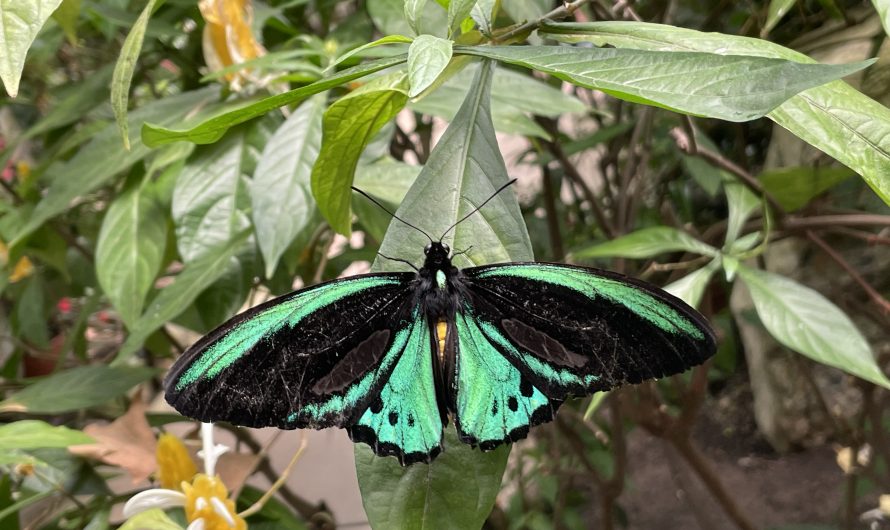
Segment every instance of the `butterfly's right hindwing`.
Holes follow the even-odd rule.
[[[414,302],[413,273],[363,275],[325,283],[286,295],[251,309],[235,317],[201,339],[179,358],[165,381],[167,401],[184,415],[206,422],[222,420],[250,427],[276,426],[280,428],[349,426],[358,421],[390,376],[406,345]]]

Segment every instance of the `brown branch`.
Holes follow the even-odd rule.
[[[758,180],[744,169],[721,154],[717,153],[696,145],[694,138],[690,138],[685,128],[675,127],[670,133],[679,149],[689,155],[699,157],[718,168],[727,171],[737,177],[739,181],[755,193],[765,199],[779,216],[783,216],[787,213],[781,205],[770,193],[766,191]],[[692,147],[696,150],[691,151]]]
[[[849,276],[856,282],[885,315],[890,314],[890,302],[886,299],[851,265],[836,251],[821,238],[812,231],[807,231],[807,237],[818,246],[842,268],[846,271]]]
[[[572,2],[566,3],[534,20],[526,22],[501,35],[497,36],[494,42],[499,43],[503,43],[515,37],[528,34],[540,27],[543,23],[552,20],[565,18],[572,15],[576,11],[592,0],[576,0]]]
[[[543,196],[552,255],[554,261],[561,261],[565,255],[559,223],[559,218],[556,208],[556,196],[557,190],[554,189],[553,178],[549,165],[546,164],[542,166]]]

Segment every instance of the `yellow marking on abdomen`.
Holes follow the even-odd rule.
[[[438,344],[438,352],[440,360],[444,361],[444,355],[446,338],[447,330],[447,323],[444,319],[440,319],[437,323],[436,328],[436,332]]]

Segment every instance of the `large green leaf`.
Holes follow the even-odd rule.
[[[368,0],[366,4],[368,12],[375,26],[385,35],[393,35],[400,34],[404,35],[425,33],[445,37],[447,33],[446,11],[436,2],[426,2],[414,0]]]
[[[100,286],[117,310],[125,324],[132,326],[141,314],[144,302],[163,261],[167,238],[166,214],[155,196],[139,182],[133,182],[112,203],[103,221],[96,249],[96,272]]]
[[[207,288],[227,272],[231,259],[241,252],[249,236],[249,232],[244,232],[231,240],[223,247],[208,252],[200,258],[186,265],[173,283],[162,289],[149,304],[145,312],[131,328],[130,335],[122,346],[114,363],[121,364],[142,347],[144,341],[156,330],[181,313]]]
[[[266,145],[256,169],[250,189],[252,202],[252,215],[259,247],[265,261],[266,277],[272,277],[281,256],[299,233],[310,228],[317,211],[311,192],[311,173],[321,145],[322,118],[326,102],[325,95],[318,95],[308,100],[293,112],[286,122],[280,126]]]
[[[60,4],[62,0],[0,0],[0,64],[0,77],[6,88],[7,93],[12,97],[17,96],[21,74],[24,66],[27,52],[40,29]]]
[[[111,87],[111,104],[123,141],[125,149],[130,150],[129,127],[127,117],[129,94],[129,90],[135,68],[142,46],[148,22],[157,0],[148,0],[147,4],[131,29],[125,40],[114,69]]]
[[[153,369],[141,367],[111,367],[103,365],[91,365],[78,367],[59,372],[41,379],[0,403],[0,411],[25,411],[36,414],[56,414],[100,405],[115,397],[122,395],[136,385],[152,377],[157,372]]]
[[[334,230],[342,234],[349,234],[351,229],[350,188],[353,182],[355,170],[363,150],[377,132],[401,110],[407,101],[406,74],[398,72],[378,78],[336,101],[324,114],[322,146],[311,176],[311,187],[319,209]]]
[[[607,242],[595,244],[572,253],[575,258],[617,257],[634,258],[648,258],[664,253],[682,251],[711,256],[717,256],[716,249],[675,228],[663,226],[642,229]]]
[[[17,244],[49,219],[67,210],[72,200],[104,185],[115,176],[149,154],[150,149],[141,142],[134,142],[130,151],[121,149],[117,125],[108,125],[99,133],[70,160],[56,162],[47,169],[44,178],[50,183],[48,191],[30,215],[12,243]],[[140,127],[145,120],[152,120],[169,124],[177,123],[192,110],[207,104],[218,97],[217,89],[204,89],[165,98],[151,103],[131,113],[128,118],[131,128]]]
[[[385,204],[392,210],[396,209],[413,184],[422,168],[390,159],[382,159],[371,164],[359,165],[355,175],[355,186]],[[377,241],[382,241],[386,231],[392,220],[391,216],[362,196],[354,195],[352,203],[353,208],[365,231]]]
[[[765,171],[758,176],[765,190],[771,194],[787,211],[794,211],[803,207],[812,199],[853,175],[852,170],[842,167],[797,167],[795,168],[784,168]]]
[[[397,530],[410,528],[420,530],[451,529],[477,529],[482,527],[494,504],[510,450],[505,445],[487,454],[461,444],[453,427],[448,427],[445,432],[444,442],[448,448],[431,464],[416,464],[401,468],[396,459],[376,457],[367,445],[359,444],[355,445],[355,461],[363,503],[370,525],[376,530]]]
[[[455,47],[454,53],[487,57],[541,71],[583,87],[599,90],[628,101],[653,105],[684,113],[733,121],[747,121],[763,116],[800,91],[837,79],[866,67],[870,62],[842,65],[804,64],[778,59],[693,52],[677,52],[549,46],[479,47]]]
[[[225,244],[248,227],[250,222],[244,208],[247,204],[247,183],[242,171],[246,148],[245,142],[246,128],[232,131],[221,141],[205,148],[190,159],[180,174],[175,186],[171,211],[176,230],[178,249],[184,261],[188,263]]]
[[[450,62],[452,55],[452,41],[429,35],[420,35],[414,41],[409,48],[407,64],[410,90],[408,96],[414,98],[428,88],[439,76]]]
[[[890,205],[890,135],[890,110],[841,81],[835,81],[794,96],[770,113],[768,117],[797,136],[859,173],[881,198]],[[556,24],[544,26],[549,36],[570,42],[589,41],[595,44],[646,50],[700,51],[729,55],[745,55],[778,58],[807,63],[816,61],[798,52],[764,40],[713,33],[706,33],[664,25],[632,22],[599,22],[586,24]]]
[[[434,238],[440,237],[446,229],[486,199],[501,185],[509,180],[496,140],[491,120],[489,94],[492,76],[492,66],[486,65],[480,69],[462,106],[435,148],[423,169],[396,212],[399,217],[418,226]],[[463,266],[510,261],[533,260],[528,234],[514,194],[506,189],[478,212],[461,223],[444,238],[453,250],[473,249],[455,259]],[[412,261],[419,266],[423,260],[422,248],[429,242],[424,235],[399,222],[392,222],[380,249],[383,254]],[[404,270],[406,266],[377,258],[374,268]]]
[[[821,363],[835,367],[886,388],[890,388],[890,382],[876,363],[869,344],[846,314],[819,293],[788,278],[772,273],[738,264],[735,270],[748,287],[759,317],[764,326],[780,343]]]
[[[265,114],[280,107],[301,101],[310,96],[381,70],[406,62],[406,54],[372,61],[338,72],[330,77],[322,79],[309,85],[247,104],[236,109],[213,117],[189,129],[177,130],[165,128],[164,124],[146,124],[142,130],[142,141],[152,147],[178,141],[188,141],[199,144],[207,144],[217,142],[227,130],[234,126]]]
[[[376,528],[479,528],[490,511],[498,491],[509,448],[502,448],[490,453],[482,453],[458,441],[450,428],[445,437],[446,451],[432,463],[401,467],[394,458],[374,457],[366,447],[356,444],[356,465],[365,506],[371,524]],[[489,103],[492,68],[487,65],[481,69],[465,101],[398,209],[397,215],[409,222],[414,222],[437,238],[452,224],[480,204],[508,180],[491,121]],[[533,259],[530,241],[514,194],[507,189],[457,227],[446,239],[454,249],[473,249],[454,260],[470,264]],[[393,220],[381,246],[381,253],[420,264],[427,239],[415,230]],[[405,265],[378,258],[371,270],[402,270]]]
[[[450,34],[460,27],[462,21],[468,17],[476,3],[476,0],[450,0],[448,3],[448,8],[447,15],[449,34]]]
[[[0,427],[0,451],[19,449],[62,448],[73,445],[94,443],[94,439],[80,431],[73,430],[63,426],[54,426],[40,420],[20,420]]]

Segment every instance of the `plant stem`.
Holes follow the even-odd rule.
[[[575,1],[567,3],[545,14],[538,18],[520,25],[497,37],[494,42],[502,43],[511,39],[517,36],[529,33],[535,30],[545,22],[551,20],[564,18],[573,14],[576,10],[589,3],[591,0],[575,0]]]

